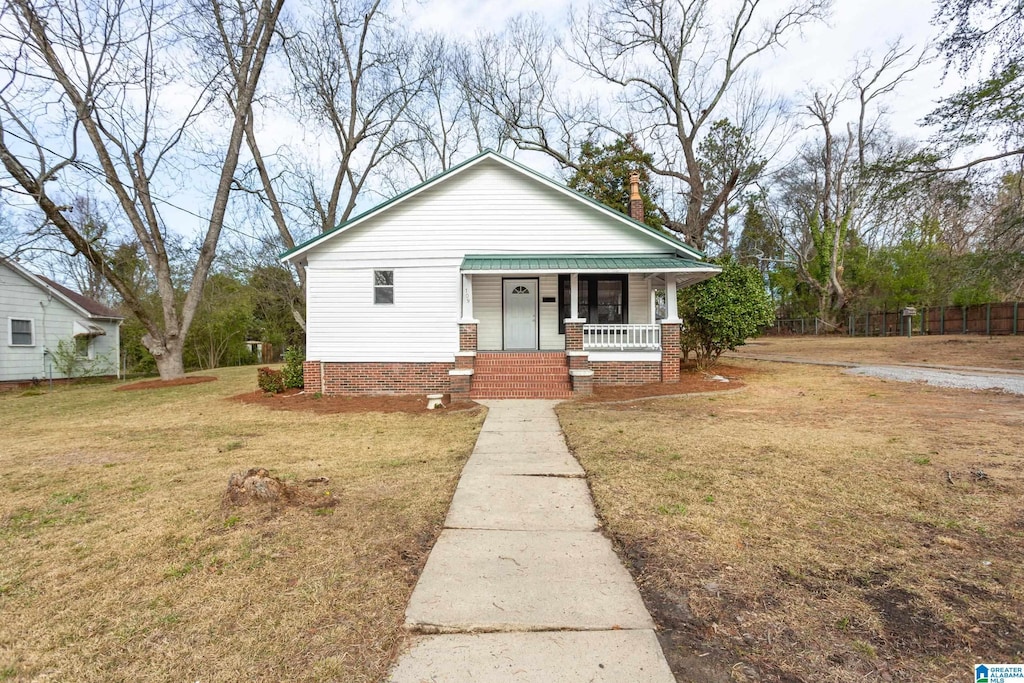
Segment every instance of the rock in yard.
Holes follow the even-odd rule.
[[[284,502],[290,497],[288,486],[278,478],[274,477],[264,468],[252,468],[243,473],[234,473],[230,476],[225,494],[226,501],[233,505],[245,505],[252,502],[261,502],[265,503]]]
[[[302,485],[290,485],[272,475],[265,468],[252,468],[242,473],[233,473],[229,478],[228,485],[223,497],[225,506],[234,507],[256,504],[266,505],[273,509],[277,509],[283,506],[302,507],[317,509],[333,507],[338,504],[338,499],[328,486],[330,480],[326,477],[316,477],[305,480]]]

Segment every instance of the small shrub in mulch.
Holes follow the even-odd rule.
[[[261,367],[257,369],[258,376],[257,381],[259,389],[265,392],[274,394],[283,392],[286,388],[284,375],[281,371],[273,369],[269,367]]]
[[[156,389],[196,384],[214,381],[218,378],[211,376],[188,376],[170,380],[152,380],[123,385],[115,388],[116,391],[128,391],[137,390]]]
[[[285,351],[283,359],[285,364],[282,370],[284,384],[286,388],[299,389],[304,388],[304,370],[303,365],[305,358],[302,349],[292,346]]]
[[[328,489],[329,479],[321,477],[306,480],[300,484],[289,484],[277,477],[264,468],[251,468],[246,471],[231,474],[223,498],[224,507],[229,508],[257,505],[269,507],[273,509],[285,507],[329,508],[338,505],[338,498]]]

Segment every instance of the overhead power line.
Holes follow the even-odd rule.
[[[154,201],[162,204],[208,223],[209,218],[177,204],[149,191],[149,197]],[[222,229],[226,230],[255,241],[260,242],[268,246],[274,246],[275,242],[269,238],[256,236],[229,225],[222,223]],[[64,157],[61,154],[36,141],[27,138],[9,130],[4,130],[2,134],[11,136],[26,143],[37,147],[57,157]],[[83,160],[74,160],[72,165],[88,171],[97,175],[105,175],[103,170]],[[115,181],[123,187],[134,192],[138,192],[137,188],[118,179]]]

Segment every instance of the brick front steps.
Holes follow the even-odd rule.
[[[494,353],[480,352],[476,355],[470,398],[537,398],[552,399],[573,397],[565,353],[560,352],[498,352]]]

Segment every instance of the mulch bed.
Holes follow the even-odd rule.
[[[690,364],[682,367],[679,383],[655,383],[636,385],[599,385],[594,387],[592,396],[578,401],[582,403],[596,403],[610,401],[626,401],[643,398],[715,391],[733,390],[745,386],[742,378],[756,372],[751,369],[719,364],[707,371],[699,371]],[[712,381],[708,378],[715,375],[720,375],[730,380],[729,382]]]
[[[385,413],[442,414],[449,412],[476,408],[480,405],[472,401],[460,401],[450,402],[445,395],[444,408],[428,411],[426,395],[327,396],[319,396],[303,393],[295,388],[279,394],[268,394],[260,390],[237,395],[230,399],[246,404],[258,405],[277,410],[303,411],[324,414],[379,412]]]
[[[129,391],[136,390],[155,389],[196,384],[214,381],[218,378],[211,376],[190,376],[169,380],[153,380],[133,383],[121,386],[115,388],[116,391]]]

